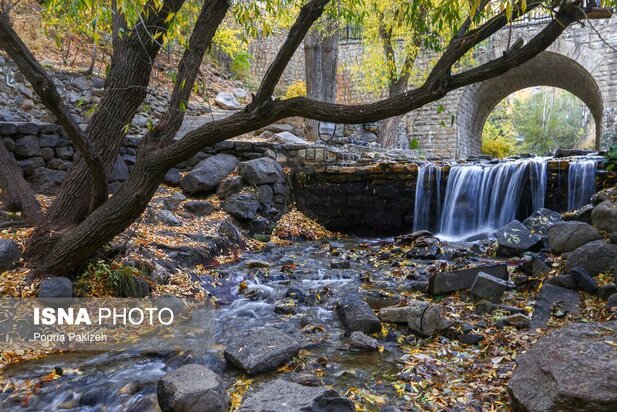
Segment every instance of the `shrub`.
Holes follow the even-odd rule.
[[[298,80],[289,85],[287,89],[284,94],[284,99],[290,99],[290,98],[306,96],[307,93],[305,81]]]
[[[250,53],[242,51],[235,55],[231,63],[230,69],[235,76],[240,77],[246,77],[249,75],[252,61],[253,57]]]

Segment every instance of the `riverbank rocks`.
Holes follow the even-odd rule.
[[[483,272],[479,272],[471,288],[471,294],[475,297],[481,299],[494,300],[500,300],[502,296],[509,286],[507,281]]]
[[[194,200],[186,202],[183,206],[184,210],[196,216],[205,216],[209,215],[214,212],[214,206],[210,202],[206,201],[198,201]]]
[[[265,184],[282,183],[285,179],[283,169],[277,162],[272,159],[264,157],[240,163],[238,167],[238,173],[243,177],[245,181],[252,185],[257,186]]]
[[[167,374],[157,382],[157,395],[159,406],[163,412],[226,412],[229,407],[229,399],[222,379],[215,373],[204,366],[195,364],[189,364]]]
[[[337,303],[337,312],[346,332],[346,336],[355,331],[359,331],[369,335],[381,331],[381,323],[379,319],[368,304],[357,294],[348,294]]]
[[[277,412],[281,411],[290,412],[353,412],[355,409],[352,402],[346,398],[340,396],[336,391],[322,386],[312,387],[302,385],[281,379],[278,379],[273,382],[266,385],[256,393],[246,399],[240,407],[239,412]]]
[[[272,327],[260,327],[252,330],[241,336],[235,338],[233,342],[226,347],[224,353],[226,359],[233,365],[247,373],[253,375],[272,371],[293,358],[300,351],[300,346],[295,338],[284,332]]]
[[[541,338],[526,352],[516,357],[517,366],[508,385],[508,390],[514,411],[525,412],[610,412],[617,410],[617,347],[610,343],[617,339],[617,322],[602,323],[577,323],[555,331]]]
[[[238,164],[239,160],[234,156],[226,154],[217,154],[200,162],[188,173],[180,180],[180,186],[185,194],[192,194],[208,192],[216,188],[223,179],[233,172]]]
[[[585,244],[593,241],[602,239],[600,233],[591,225],[586,223],[574,221],[568,221],[555,224],[548,231],[548,242],[549,246],[553,252],[560,254],[565,252],[569,252]]]
[[[72,298],[73,294],[73,285],[71,280],[65,277],[51,277],[43,280],[40,284],[38,294],[39,299],[53,299]]]
[[[450,293],[460,290],[470,289],[479,273],[483,272],[504,280],[508,280],[508,275],[507,266],[502,264],[482,266],[449,272],[438,272],[430,278],[428,292],[437,295]]]
[[[601,273],[611,273],[614,269],[617,256],[617,244],[608,244],[601,240],[589,242],[566,255],[565,271],[569,272],[576,267],[580,267],[586,271],[593,277]]]
[[[21,255],[21,249],[17,243],[12,240],[8,239],[4,239],[0,238],[0,272],[11,269],[14,265],[19,259]]]
[[[549,284],[544,284],[537,298],[534,306],[534,310],[530,324],[530,328],[534,329],[539,328],[544,328],[552,316],[559,317],[564,317],[569,314],[578,315],[580,312],[580,298],[577,292],[561,287]]]
[[[562,221],[562,216],[558,213],[549,209],[543,208],[538,210],[531,215],[523,221],[523,225],[527,227],[531,232],[535,234],[539,234],[544,236],[548,234],[548,231],[553,225]]]
[[[579,289],[588,293],[595,293],[598,288],[598,284],[593,277],[590,276],[584,269],[576,267],[577,268],[572,269],[569,274],[572,278],[576,284]]]
[[[617,232],[617,202],[606,200],[595,206],[591,214],[592,220],[593,225],[598,228],[606,231],[610,233]]]
[[[377,340],[368,336],[360,331],[355,331],[351,333],[348,344],[349,342],[350,349],[354,350],[363,351],[374,351],[378,350],[379,344]]]
[[[260,207],[259,201],[253,193],[239,193],[231,196],[223,202],[223,209],[236,219],[243,220],[251,220],[255,218]]]
[[[424,337],[432,336],[448,328],[450,324],[442,315],[440,306],[438,305],[423,301],[413,301],[405,306],[393,306],[380,309],[379,314],[380,319],[385,322],[396,323],[407,323],[411,330],[417,335]]]
[[[496,231],[495,235],[498,245],[498,254],[505,257],[518,256],[529,250],[537,251],[541,246],[542,240],[542,236],[533,233],[525,226],[517,220],[514,220]]]

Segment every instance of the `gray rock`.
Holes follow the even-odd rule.
[[[214,206],[210,202],[206,201],[188,201],[182,206],[186,211],[194,215],[199,216],[205,216],[209,215],[214,212]]]
[[[39,142],[41,147],[44,148],[51,148],[55,147],[60,139],[59,135],[53,134],[41,134]]]
[[[284,131],[277,133],[274,135],[276,140],[280,141],[281,143],[292,144],[307,144],[309,143],[305,140],[297,136],[289,131]]]
[[[85,77],[81,76],[80,77],[72,78],[70,84],[82,91],[86,91],[90,90],[93,86],[93,82],[89,79]]]
[[[349,260],[345,259],[335,259],[337,260],[333,260],[330,264],[331,269],[348,269],[351,267],[351,263]]]
[[[463,290],[471,288],[479,272],[483,272],[508,281],[508,273],[506,265],[500,264],[498,265],[482,266],[450,272],[441,272],[437,273],[430,278],[429,285],[429,293],[434,294],[445,294],[460,290]]]
[[[114,181],[122,181],[126,180],[129,176],[129,170],[121,156],[117,156],[111,172],[109,177],[109,181],[113,182]]]
[[[239,160],[234,156],[226,154],[219,154],[206,159],[200,162],[188,173],[180,180],[180,185],[183,191],[188,194],[208,192],[216,188],[222,180],[235,170]]]
[[[606,304],[607,309],[612,310],[612,309],[617,307],[617,293],[614,293],[608,297]]]
[[[223,203],[223,209],[235,218],[242,220],[251,220],[255,218],[260,206],[259,202],[254,194],[250,193],[239,193],[227,198]]]
[[[615,339],[615,334],[608,331],[617,329],[617,321],[604,324],[590,323],[576,323],[555,331],[541,338],[526,352],[517,356],[516,360],[517,366],[508,385],[508,390],[514,411],[533,412],[607,412],[617,410],[617,348],[606,341]]]
[[[546,263],[542,257],[536,256],[531,256],[530,259],[522,263],[517,268],[526,275],[531,276],[537,277],[550,271],[550,267]]]
[[[575,290],[579,288],[577,284],[571,275],[567,274],[568,275],[559,275],[546,279],[545,283],[565,288]]]
[[[243,106],[238,102],[233,94],[226,92],[219,92],[215,99],[215,103],[220,107],[224,109],[231,110],[240,110]]]
[[[165,209],[158,212],[158,219],[163,223],[167,225],[174,226],[179,226],[183,223],[174,215],[174,213]]]
[[[584,245],[567,254],[566,258],[565,271],[570,272],[573,268],[578,267],[582,268],[592,276],[602,273],[609,273],[613,271],[617,257],[617,245],[613,244],[608,244],[603,241],[599,240]]]
[[[172,194],[171,195],[164,198],[162,200],[163,207],[169,210],[173,211],[177,210],[182,202],[186,200],[186,196],[180,193],[176,192]]]
[[[233,96],[239,99],[244,99],[248,98],[249,94],[250,93],[246,90],[241,88],[233,88],[232,91]]]
[[[21,249],[17,243],[12,240],[0,238],[0,272],[2,272],[11,269],[14,265],[19,259],[21,255]]]
[[[165,173],[164,179],[165,183],[169,184],[170,185],[176,186],[179,184],[181,177],[181,172],[179,169],[173,168],[169,170]]]
[[[233,342],[226,347],[224,353],[226,359],[232,364],[250,375],[269,372],[276,369],[283,364],[291,360],[299,352],[300,347],[295,338],[284,332],[272,327],[261,327],[252,329],[242,336],[235,338]]]
[[[605,200],[594,208],[592,212],[592,219],[593,225],[599,229],[604,230],[610,233],[617,232],[617,202],[613,202],[609,200]]]
[[[379,344],[377,340],[368,336],[362,332],[358,331],[351,332],[349,339],[349,343],[350,349],[354,350],[365,351],[374,351],[378,350]]]
[[[598,287],[598,283],[582,268],[576,267],[571,270],[569,274],[572,278],[576,284],[579,289],[588,293],[595,293]]]
[[[617,293],[617,285],[610,283],[612,284],[608,284],[600,286],[598,288],[596,291],[596,295],[601,299],[606,300],[612,295],[616,293]]]
[[[442,317],[440,306],[423,301],[411,301],[405,306],[393,306],[381,308],[379,312],[379,317],[383,322],[400,323],[407,323],[411,330],[416,334],[424,337],[433,335],[443,330],[447,329],[451,324]]]
[[[592,204],[588,204],[575,211],[571,216],[569,216],[567,220],[582,222],[592,224],[592,211],[594,207]]]
[[[204,366],[195,364],[189,364],[167,374],[157,382],[157,397],[159,406],[163,412],[224,412],[228,410],[230,404],[224,383],[218,375]]]
[[[41,148],[39,144],[39,140],[37,136],[31,135],[27,135],[16,139],[15,144],[14,152],[17,157],[23,158],[39,156],[41,155]]]
[[[57,147],[55,148],[56,154],[60,159],[65,160],[72,160],[73,158],[74,152],[73,147],[69,146],[64,146],[62,147]]]
[[[507,281],[483,272],[479,272],[471,288],[471,294],[477,298],[491,300],[499,300],[508,287],[508,283]]]
[[[272,186],[265,184],[266,185],[262,185],[258,186],[257,191],[257,197],[260,203],[268,205],[273,203],[273,198],[274,194],[273,191]]]
[[[576,315],[580,313],[580,299],[577,292],[550,284],[544,284],[537,298],[534,306],[534,310],[530,326],[533,329],[545,327],[552,315],[562,317],[568,314],[572,314]]]
[[[54,158],[55,154],[53,148],[49,147],[42,147],[41,150],[41,156],[46,162],[51,160]]]
[[[367,303],[366,303],[358,294],[348,294],[339,301],[337,305],[337,312],[348,336],[355,331],[359,331],[369,335],[381,331],[381,322]]]
[[[555,224],[562,221],[562,218],[560,214],[549,209],[543,208],[538,210],[531,215],[523,221],[523,225],[525,225],[532,233],[537,234],[546,235],[551,227]]]
[[[583,222],[569,221],[555,224],[548,230],[548,244],[552,251],[556,253],[562,253],[571,251],[585,244],[602,238],[599,232],[592,226]]]
[[[522,314],[518,313],[519,314],[515,314],[507,316],[503,318],[504,322],[510,325],[520,329],[525,329],[529,328],[530,323],[530,319],[526,316]]]
[[[2,122],[0,122],[0,135],[13,135],[17,133],[18,129],[16,125],[12,123],[4,123],[12,120],[6,120]],[[0,112],[0,115],[2,115],[2,112]],[[14,120],[17,121],[19,120]]]
[[[244,182],[241,176],[229,176],[222,181],[219,186],[217,190],[217,194],[221,199],[225,199],[233,194],[240,192],[244,186]]]
[[[56,195],[67,172],[58,170],[54,170],[43,167],[38,167],[33,169],[31,174],[26,179],[36,192],[41,194],[52,195]]]
[[[617,232],[615,232],[611,234],[609,238],[611,244],[617,244]]]
[[[66,171],[70,168],[72,164],[71,162],[55,158],[53,158],[47,162],[47,165],[49,169]]]
[[[35,123],[22,123],[18,125],[19,134],[20,133],[26,135],[36,135],[38,134],[40,130],[40,126]]]
[[[258,216],[249,222],[249,230],[251,234],[265,234],[270,232],[270,221],[264,217]]]
[[[257,186],[259,185],[266,184],[279,183],[284,182],[285,178],[282,167],[275,161],[269,158],[260,158],[240,163],[238,167],[238,172],[249,184]]]
[[[517,220],[514,220],[496,231],[495,234],[498,244],[498,254],[505,256],[517,256],[527,251],[541,248],[542,236],[537,234],[532,234],[529,229]]]
[[[349,400],[340,396],[336,391],[320,386],[316,387],[306,386],[291,382],[282,379],[278,379],[266,385],[253,395],[248,397],[240,407],[239,412],[351,412],[355,411],[353,403]]]
[[[65,277],[52,277],[43,280],[39,286],[38,297],[42,299],[72,298],[73,294],[73,285],[71,280]]]

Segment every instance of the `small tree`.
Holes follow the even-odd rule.
[[[310,29],[323,13],[330,0],[310,0],[300,9],[285,41],[264,76],[252,102],[242,110],[224,119],[207,123],[175,142],[174,137],[182,124],[184,112],[204,55],[231,6],[229,0],[205,0],[195,20],[188,44],[181,57],[167,113],[142,139],[137,150],[136,162],[129,177],[112,197],[108,197],[107,179],[125,135],[126,128],[144,100],[155,60],[162,47],[161,39],[167,36],[171,23],[185,2],[181,0],[149,0],[139,4],[139,16],[134,22],[127,18],[117,0],[111,0],[113,52],[104,95],[85,132],[81,131],[55,88],[53,81],[12,28],[6,11],[0,12],[0,45],[17,65],[47,108],[54,114],[79,153],[54,201],[30,238],[24,258],[35,274],[72,275],[100,248],[127,228],[145,209],[169,169],[215,143],[256,130],[283,118],[297,116],[318,120],[352,124],[374,121],[400,115],[442,98],[450,91],[497,76],[531,59],[552,44],[569,25],[585,17],[579,1],[511,0],[475,0],[470,3],[464,19],[421,86],[390,98],[364,105],[345,105],[323,102],[304,97],[281,100],[273,99],[273,92],[286,66]],[[554,14],[542,30],[526,45],[513,48],[494,60],[459,73],[453,73],[452,67],[476,46],[515,19],[541,6],[552,8]],[[23,210],[35,207],[30,190],[17,182],[0,180],[6,194],[20,193]],[[15,174],[15,160],[3,155],[0,164],[0,175]]]

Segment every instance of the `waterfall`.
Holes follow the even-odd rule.
[[[577,160],[569,162],[568,177],[568,210],[574,210],[583,206],[589,202],[591,197],[595,192],[595,177],[597,166],[595,160]]]
[[[529,164],[534,163],[533,170],[541,175],[543,167],[539,162],[521,161],[499,163],[494,165],[458,165],[451,168],[448,180],[441,218],[440,231],[442,236],[452,238],[462,238],[477,233],[492,231],[506,224],[515,219],[525,183],[525,173]],[[546,186],[537,185],[537,194],[536,203],[540,203],[539,197]]]
[[[547,158],[538,157],[529,162],[530,170],[530,177],[532,196],[532,211],[538,210],[544,207],[548,177],[547,172]]]
[[[430,230],[431,216],[431,206],[434,198],[435,200],[436,221],[439,222],[441,207],[441,187],[440,189],[442,170],[441,168],[431,163],[427,163],[419,167],[416,184],[413,229],[414,231],[421,230]]]

